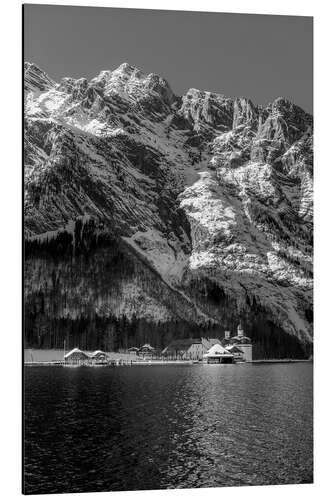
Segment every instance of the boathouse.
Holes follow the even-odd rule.
[[[108,362],[109,360],[109,358],[106,352],[99,350],[95,350],[90,356],[90,358],[94,364],[104,364]]]
[[[75,348],[71,350],[71,351],[64,355],[64,360],[66,365],[67,364],[76,365],[85,364],[89,362],[89,358],[88,354],[87,354],[78,348]]]
[[[219,344],[216,344],[210,348],[203,356],[203,361],[209,364],[232,364],[234,361],[234,355],[231,353],[225,348]]]
[[[234,357],[234,361],[244,361],[244,354],[240,347],[236,345],[232,345],[230,346],[226,346],[226,348]]]
[[[152,358],[155,353],[156,353],[156,349],[149,344],[144,344],[143,347],[142,345],[138,351],[138,353],[139,355],[146,359],[148,358]]]
[[[137,355],[139,351],[139,348],[135,347],[130,347],[132,348],[128,348],[127,352],[131,354]]]

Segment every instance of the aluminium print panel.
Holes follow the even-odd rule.
[[[36,5],[24,5],[24,329],[24,395],[23,492],[27,494],[311,483],[313,479],[312,353],[313,349],[313,195],[312,18],[297,17]]]

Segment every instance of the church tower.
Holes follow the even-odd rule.
[[[240,322],[237,328],[237,335],[238,337],[242,337],[244,336],[244,332],[242,328],[241,322]]]

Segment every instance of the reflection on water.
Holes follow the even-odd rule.
[[[100,368],[29,367],[25,369],[25,493],[39,493],[148,489],[297,483],[312,482],[312,365],[307,363],[303,364],[155,366]]]

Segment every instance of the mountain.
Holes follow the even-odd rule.
[[[64,78],[57,84],[33,63],[25,63],[24,74],[25,102],[24,166],[25,170],[25,339],[28,346],[59,347],[67,338],[67,345],[109,349],[136,345],[146,340],[162,347],[174,338],[205,334],[223,335],[224,329],[235,330],[239,320],[256,344],[257,356],[307,356],[312,347],[313,117],[286,99],[279,98],[266,107],[258,106],[245,98],[234,98],[190,88],[183,97],[176,96],[165,79],[153,74],[145,75],[138,69],[125,63],[113,71],[103,71],[92,80]]]

